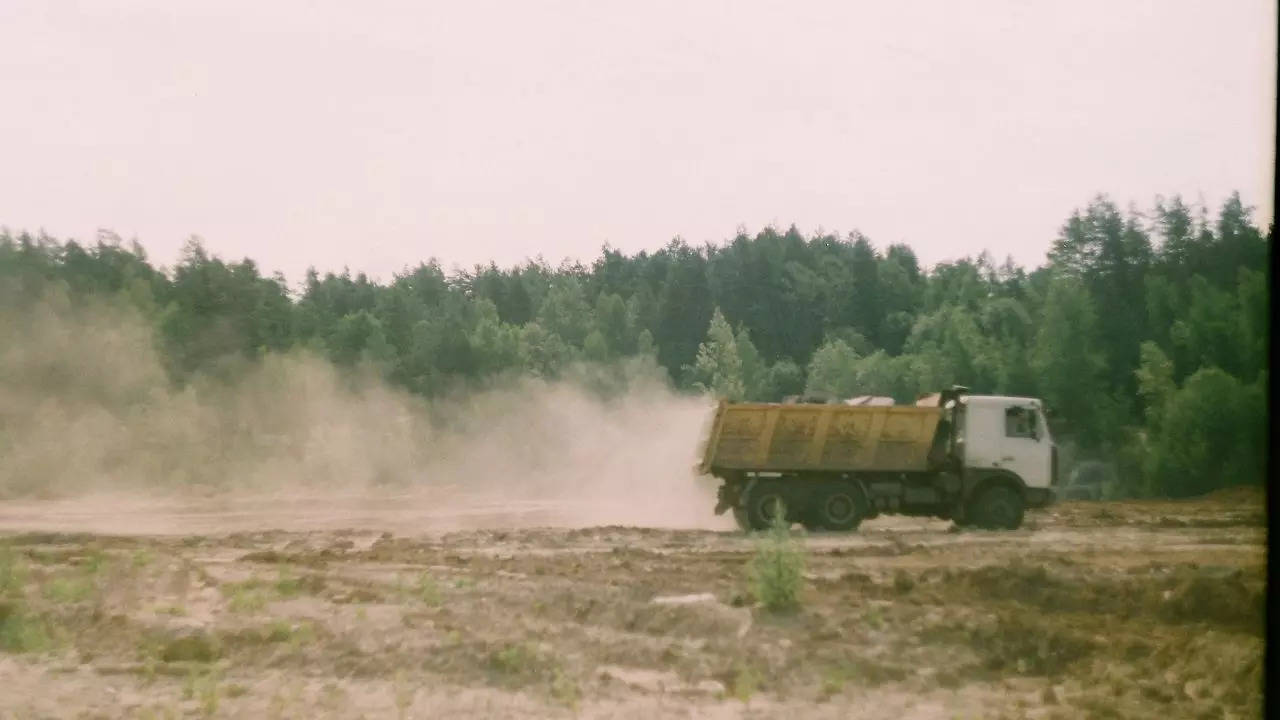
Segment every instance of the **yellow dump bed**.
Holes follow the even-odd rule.
[[[827,404],[786,404],[722,403],[717,409],[705,442],[700,472],[718,474],[724,471],[926,471],[929,452],[942,411],[939,407],[901,406],[862,406]]]

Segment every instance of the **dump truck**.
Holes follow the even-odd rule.
[[[1018,529],[1027,510],[1051,504],[1057,482],[1057,450],[1049,434],[1041,401],[1034,398],[974,395],[957,386],[921,399],[913,405],[894,405],[862,399],[855,402],[738,403],[720,402],[707,426],[699,472],[721,479],[716,514],[730,510],[742,529],[764,529],[772,524],[777,513],[814,530],[848,531],[881,514],[931,516],[988,529]]]

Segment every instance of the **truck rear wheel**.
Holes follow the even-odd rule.
[[[743,509],[747,526],[753,530],[764,530],[770,527],[777,512],[785,508],[788,516],[792,516],[794,511],[788,486],[776,480],[760,480],[743,497]]]
[[[851,482],[833,481],[821,485],[814,494],[809,513],[814,523],[825,529],[835,531],[848,531],[856,529],[867,513],[866,501],[860,489]]]
[[[1003,485],[997,485],[983,488],[972,500],[966,514],[966,519],[982,529],[1017,529],[1022,523],[1025,508],[1021,495],[1013,489]]]

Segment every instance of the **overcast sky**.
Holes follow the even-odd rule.
[[[659,248],[677,234],[694,243],[724,241],[739,228],[797,225],[803,232],[861,230],[879,247],[906,241],[927,264],[982,251],[1038,265],[1064,219],[1098,192],[1148,207],[1156,194],[1202,198],[1215,208],[1233,188],[1270,219],[1277,6],[1265,0],[822,2],[604,2],[309,2],[305,0],[119,1],[0,0],[0,225],[91,241],[99,227],[140,240],[156,263],[171,264],[191,234],[224,259],[248,256],[298,282],[305,268],[362,270],[381,278],[433,255],[447,268],[494,260],[506,265],[531,257],[593,259],[605,242],[628,252]]]

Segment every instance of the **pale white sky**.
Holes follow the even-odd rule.
[[[365,271],[381,278],[433,255],[447,268],[495,259],[504,266],[534,255],[591,260],[604,242],[626,251],[659,248],[677,234],[694,243],[725,240],[740,226],[864,231],[878,247],[905,241],[928,263],[982,251],[1037,265],[1067,215],[1099,191],[1147,207],[1157,193],[1217,204],[1234,188],[1270,218],[1277,6],[1264,0],[821,2],[605,2],[310,2],[306,0],[116,1],[2,0],[0,12],[0,225],[90,241],[100,227],[139,239],[157,262],[170,264],[190,234],[226,259],[249,257],[297,282],[307,266]]]

